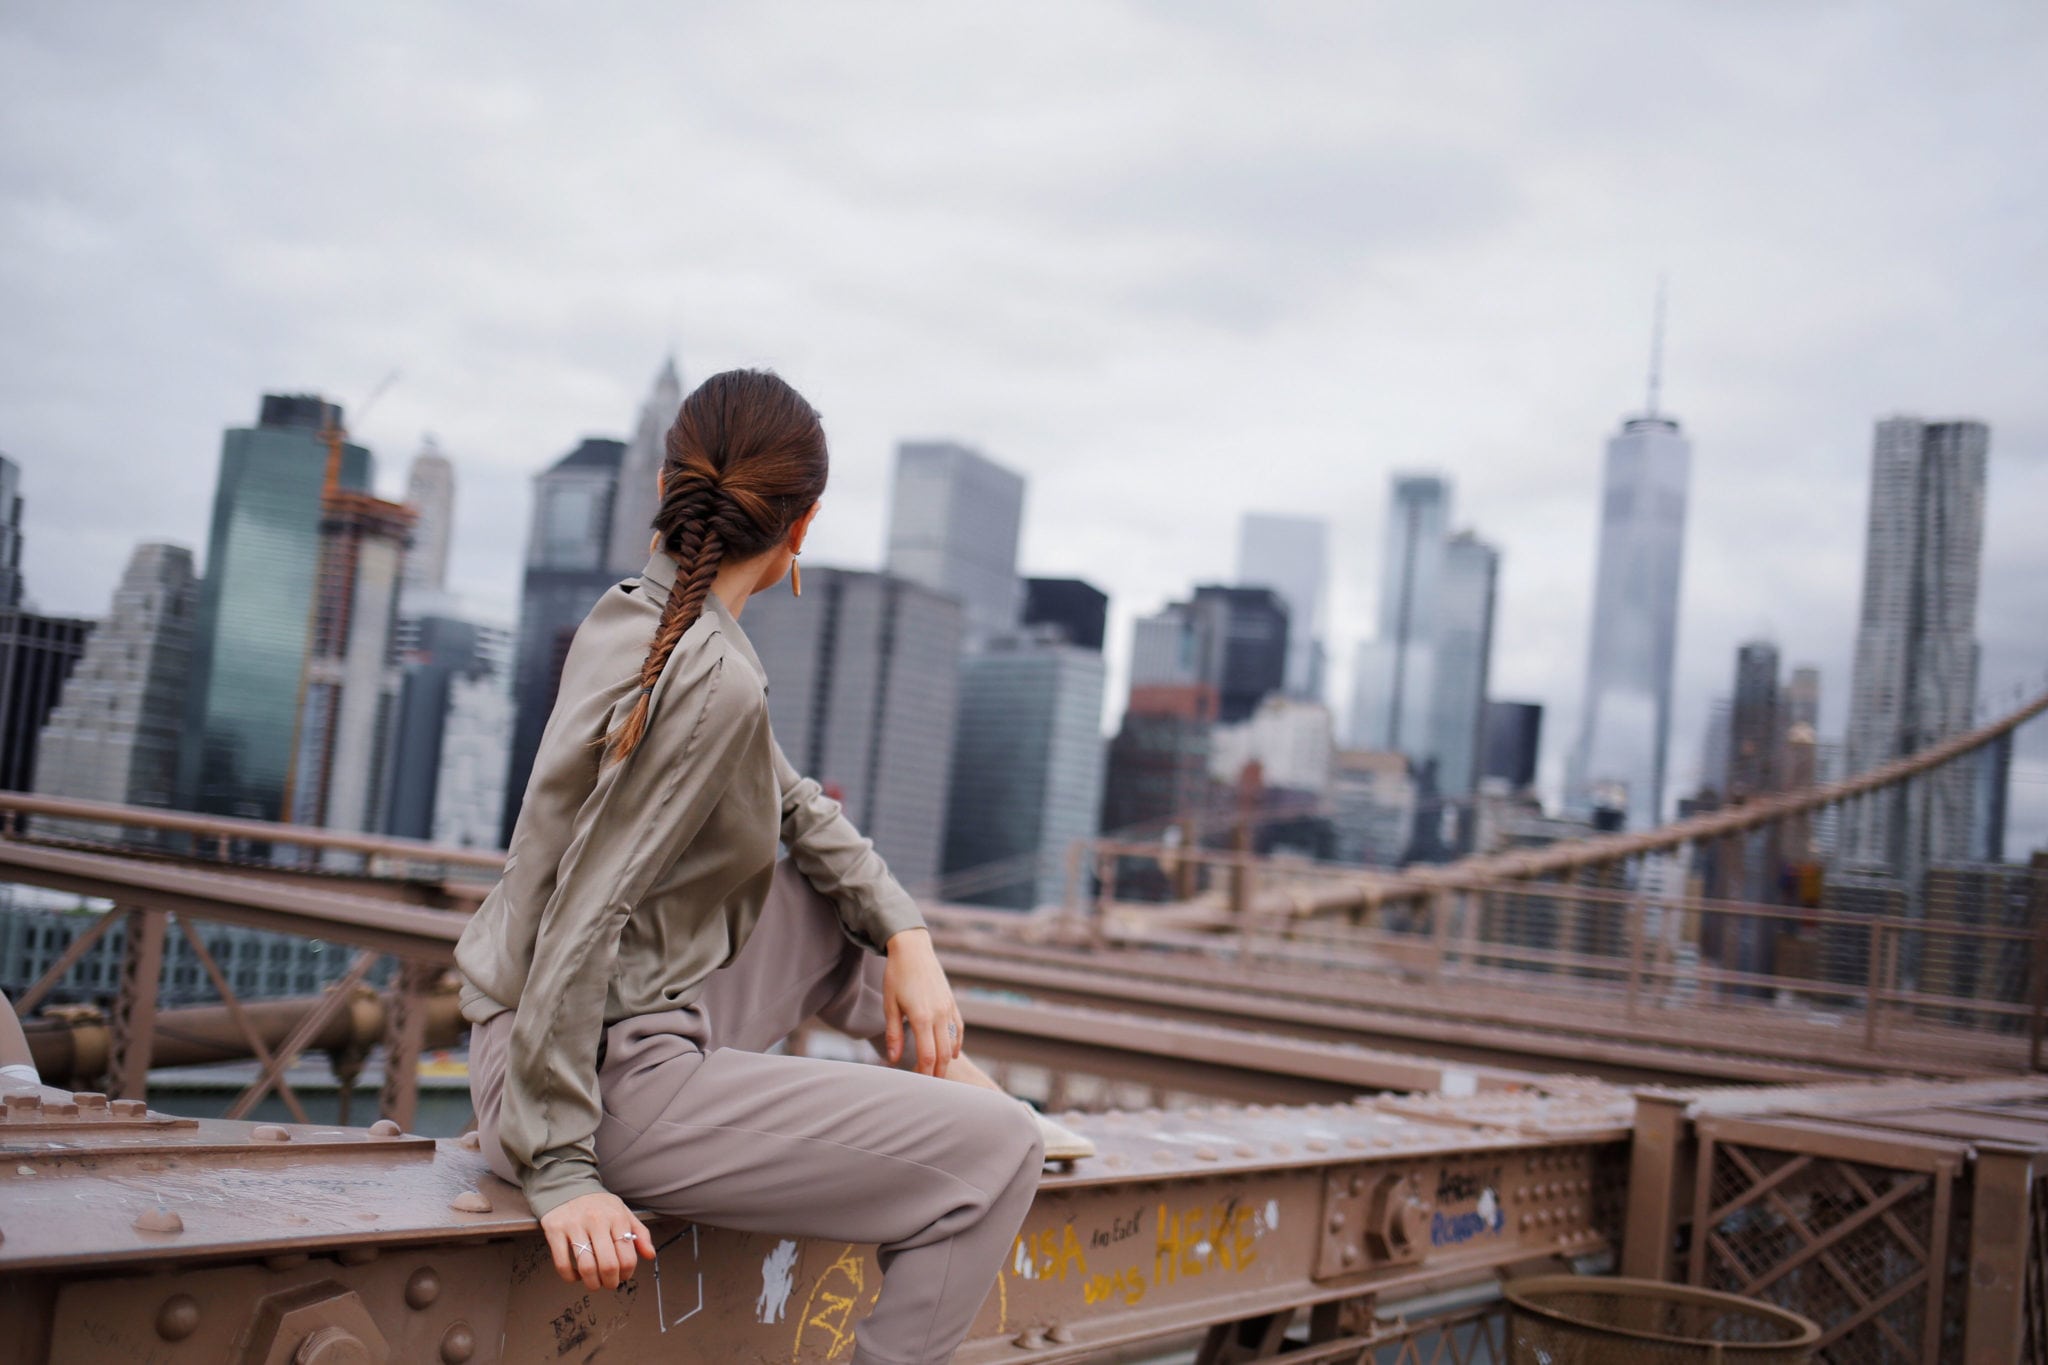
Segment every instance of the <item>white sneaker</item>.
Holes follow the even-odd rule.
[[[1097,1149],[1092,1141],[1056,1122],[1033,1107],[1031,1111],[1039,1126],[1043,1141],[1045,1162],[1070,1162],[1094,1156]]]

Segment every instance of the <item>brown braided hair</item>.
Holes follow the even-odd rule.
[[[731,370],[708,377],[685,399],[667,435],[659,504],[652,526],[679,568],[639,676],[640,693],[632,709],[607,738],[608,757],[617,760],[632,754],[646,731],[652,691],[678,641],[698,619],[721,563],[760,555],[784,540],[795,521],[821,497],[828,477],[827,447],[818,414],[791,386],[770,371]]]

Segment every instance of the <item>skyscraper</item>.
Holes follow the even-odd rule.
[[[1271,588],[1200,585],[1190,602],[1174,603],[1135,623],[1130,682],[1133,692],[1142,687],[1206,685],[1217,698],[1220,721],[1236,724],[1249,718],[1264,698],[1283,689],[1290,627],[1285,600]]]
[[[1392,480],[1375,639],[1361,645],[1354,691],[1352,735],[1361,748],[1408,755],[1425,804],[1468,801],[1477,786],[1490,662],[1499,552],[1468,531],[1449,535],[1451,489],[1447,480],[1437,475],[1400,474]]]
[[[20,607],[22,601],[23,585],[20,565],[22,544],[21,532],[22,498],[20,490],[20,468],[13,460],[0,454],[0,609]]]
[[[1320,697],[1323,684],[1323,646],[1321,636],[1321,610],[1327,576],[1327,523],[1319,518],[1247,512],[1240,521],[1237,582],[1242,585],[1269,587],[1280,594],[1288,608],[1289,638],[1284,686],[1293,695]]]
[[[614,498],[625,444],[615,439],[585,438],[577,447],[534,478],[534,504],[527,545],[513,683],[514,723],[500,840],[508,846],[545,723],[553,707],[563,662],[575,631],[600,596],[624,577],[609,567]],[[633,566],[634,573],[648,561],[644,550]]]
[[[432,437],[428,436],[409,469],[405,501],[414,508],[416,519],[411,544],[404,563],[404,581],[408,586],[438,591],[445,590],[452,527],[455,480],[452,463],[440,452]]]
[[[1106,594],[1085,581],[1075,579],[1034,577],[1025,580],[1025,602],[1023,622],[1026,626],[1053,626],[1070,644],[1100,652],[1104,644],[1108,600]]]
[[[135,547],[115,591],[108,616],[92,636],[41,733],[34,784],[39,794],[135,805],[170,807],[175,799],[179,736],[190,666],[199,587],[190,550],[180,545],[146,542]]]
[[[315,596],[329,450],[327,431],[342,429],[342,409],[312,395],[264,395],[257,425],[224,433],[198,611],[179,765],[179,805],[188,810],[275,821],[284,810]],[[372,484],[371,454],[363,447],[344,442],[339,448],[338,486],[365,492]]]
[[[47,616],[14,608],[0,608],[0,790],[23,791],[32,790],[41,734],[96,625],[89,619]]]
[[[1283,689],[1289,652],[1290,623],[1285,599],[1271,588],[1215,585],[1199,585],[1192,603],[1203,658],[1201,679],[1217,688],[1220,721],[1231,724],[1249,719],[1266,697]]]
[[[657,506],[656,478],[666,451],[666,436],[679,411],[683,395],[682,382],[673,353],[666,358],[638,415],[633,435],[623,451],[617,473],[617,490],[612,506],[605,565],[616,577],[635,576],[647,561]]]
[[[1485,708],[1483,725],[1484,741],[1481,777],[1503,781],[1510,792],[1522,792],[1534,787],[1537,773],[1544,707],[1536,703],[1488,700]]]
[[[393,664],[393,633],[404,561],[414,518],[411,507],[338,486],[338,453],[324,500],[319,564],[285,819],[294,823],[352,832],[381,830],[392,724],[400,678]]]
[[[1975,627],[1984,522],[1989,433],[1985,423],[1968,420],[1931,422],[1896,416],[1876,423],[1861,603],[1846,740],[1848,773],[1861,774],[1971,727],[1979,658]],[[1967,858],[1976,819],[1973,765],[1956,762],[1919,781],[1900,785],[1855,804],[1842,832],[1842,857],[1848,864],[1903,876],[1913,897],[1926,865]]]
[[[1467,531],[1450,538],[1443,549],[1434,645],[1434,685],[1431,695],[1427,758],[1435,762],[1435,793],[1446,800],[1465,800],[1477,789],[1488,687],[1499,552]]]
[[[963,613],[953,598],[892,575],[813,567],[805,569],[803,598],[777,591],[749,599],[743,626],[769,677],[770,723],[790,762],[838,796],[856,826],[872,839],[894,874],[914,894],[929,895],[938,882],[955,731]]]
[[[1662,309],[1661,300],[1646,412],[1628,419],[1606,446],[1593,610],[1581,723],[1567,766],[1566,805],[1570,814],[1585,815],[1596,805],[1622,810],[1628,829],[1654,828],[1662,819],[1691,447],[1676,420],[1660,413]]]
[[[898,445],[890,512],[886,564],[888,573],[959,599],[965,609],[966,640],[970,645],[1016,626],[1021,604],[1016,562],[1024,493],[1023,477],[965,446],[950,442],[905,442]]]
[[[403,679],[395,726],[385,832],[463,847],[497,847],[512,722],[509,680],[513,633],[503,627],[450,615],[430,615],[402,622],[398,653]]]
[[[958,715],[947,816],[944,865],[947,898],[1026,909],[1062,901],[1068,848],[1096,834],[1103,787],[1104,749],[1099,730],[1105,670],[1101,652],[1065,641],[1048,628],[1042,632],[1001,635],[962,660]]]
[[[1436,475],[1396,474],[1392,481],[1389,516],[1384,536],[1376,637],[1360,647],[1353,703],[1353,742],[1359,748],[1416,754],[1425,750],[1431,721],[1430,702],[1434,686],[1435,638],[1439,588],[1449,517],[1450,489],[1448,480]]]
[[[1725,795],[1732,801],[1753,798],[1779,789],[1779,762],[1786,726],[1779,686],[1779,654],[1775,645],[1764,640],[1743,644],[1738,650],[1728,732],[1729,742]]]

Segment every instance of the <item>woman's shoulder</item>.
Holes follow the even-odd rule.
[[[661,690],[672,692],[679,687],[703,692],[704,705],[730,720],[766,712],[766,687],[761,671],[750,650],[712,613],[707,612],[691,625],[678,642],[663,672]]]

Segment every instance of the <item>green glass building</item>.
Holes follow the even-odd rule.
[[[323,489],[328,452],[321,430],[342,420],[341,408],[312,395],[264,395],[256,426],[225,431],[199,602],[184,730],[179,753],[179,805],[192,811],[266,820],[280,819],[291,757],[319,555]],[[344,444],[340,472],[341,486],[369,492],[372,482],[372,457],[363,446]]]

